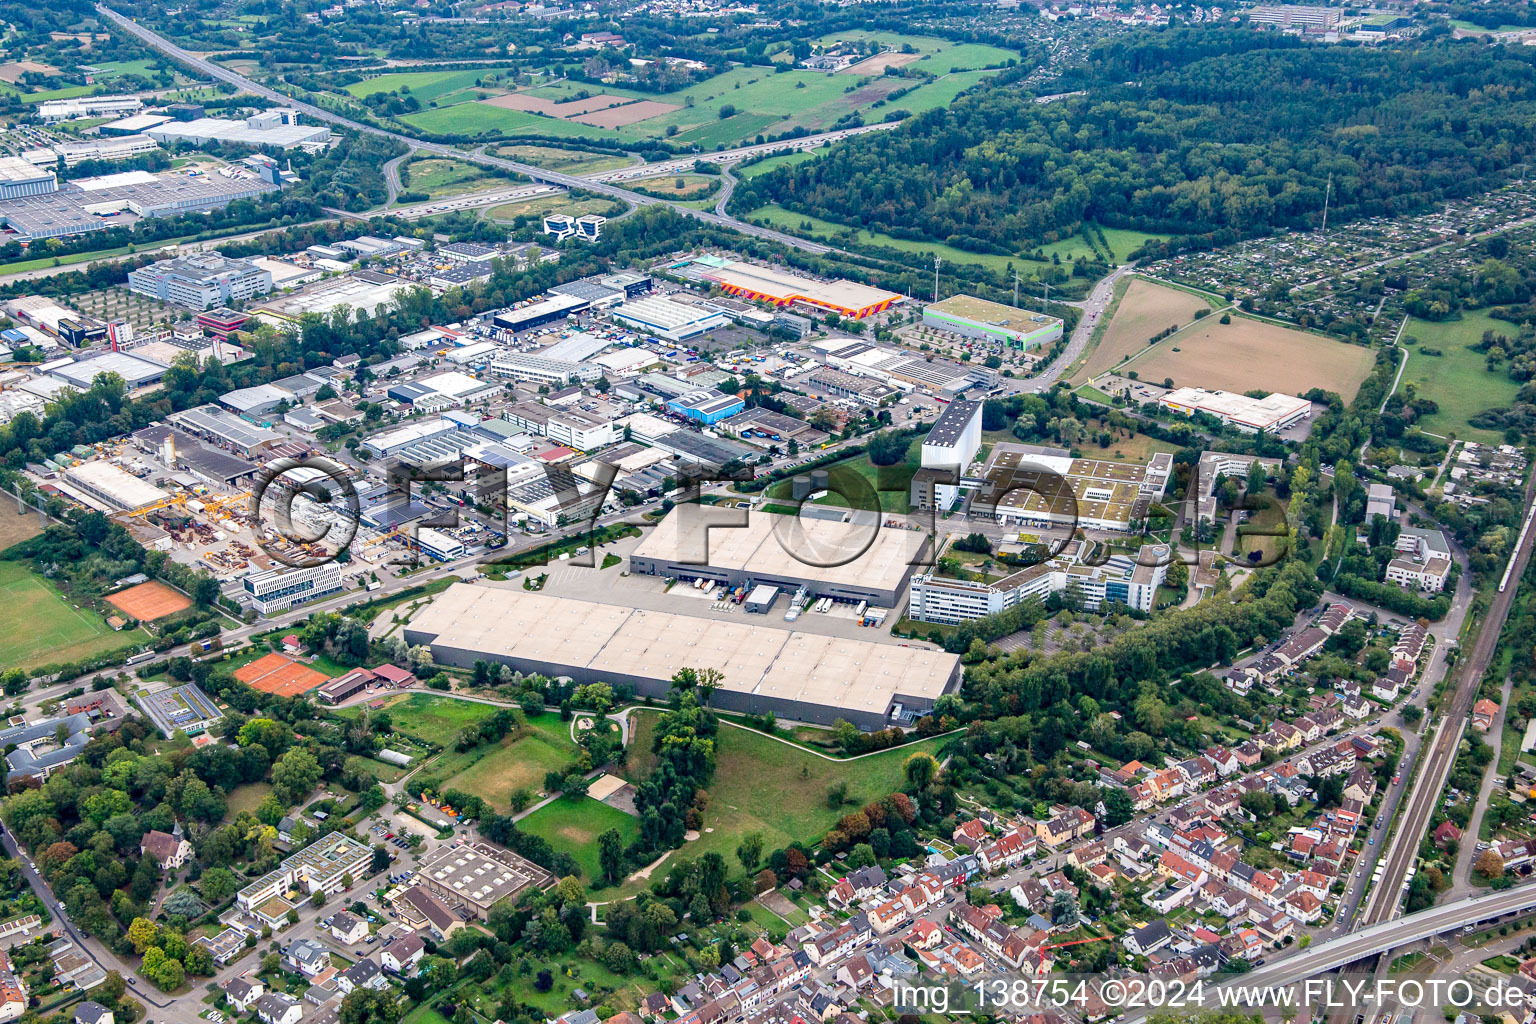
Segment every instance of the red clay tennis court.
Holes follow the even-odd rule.
[[[130,617],[142,621],[153,621],[188,608],[192,602],[184,595],[166,584],[156,581],[149,581],[128,588],[107,597],[106,601]]]
[[[280,696],[295,696],[306,692],[325,682],[328,677],[281,654],[271,653],[235,671],[234,675],[239,680],[261,691]]]

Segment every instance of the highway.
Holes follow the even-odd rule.
[[[419,140],[403,134],[360,123],[283,94],[185,50],[164,37],[99,3],[95,10],[102,16],[150,47],[214,80],[226,82],[250,93],[302,112],[318,121],[398,141],[412,149],[523,174],[535,181],[608,196],[634,206],[668,206],[681,214],[713,225],[818,254],[834,251],[832,247],[752,224],[711,211],[696,210],[681,204],[640,194],[609,183],[553,171],[468,150]]]

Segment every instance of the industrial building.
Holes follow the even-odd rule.
[[[819,281],[784,270],[740,262],[706,257],[693,261],[694,268],[703,279],[714,282],[729,294],[778,306],[799,305],[820,312],[830,312],[856,319],[862,319],[885,310],[904,299],[900,294],[843,279]]]
[[[38,104],[37,115],[42,121],[54,121],[90,117],[108,117],[119,118],[138,111],[143,107],[143,102],[138,97],[123,95],[95,95],[64,99],[44,101]]]
[[[1187,415],[1204,413],[1249,433],[1280,431],[1299,423],[1311,414],[1311,404],[1308,400],[1285,394],[1273,393],[1258,399],[1230,392],[1189,387],[1182,387],[1159,396],[1158,402],[1161,407]]]
[[[133,513],[166,500],[169,496],[166,492],[128,473],[110,462],[96,460],[66,469],[62,475],[67,485],[94,500],[93,504],[100,503],[107,512]]]
[[[124,352],[104,352],[78,361],[52,367],[48,374],[82,389],[90,388],[96,377],[104,373],[112,373],[121,377],[129,389],[133,390],[158,382],[169,369],[168,365]]]
[[[1002,442],[994,447],[982,472],[983,482],[970,501],[971,515],[992,519],[1004,525],[1076,528],[1120,532],[1130,531],[1132,523],[1147,519],[1152,503],[1162,498],[1172,471],[1172,454],[1156,452],[1145,466],[1099,459],[1075,459],[1062,450]]]
[[[727,395],[712,389],[706,389],[690,392],[666,402],[667,410],[693,421],[706,425],[711,425],[741,412],[745,407],[744,401],[736,395]]]
[[[1063,321],[1055,317],[963,294],[957,294],[925,307],[923,317],[925,325],[966,337],[995,341],[1011,347],[1030,349],[1050,344],[1063,336]]]
[[[852,603],[864,601],[879,607],[895,607],[913,570],[927,564],[928,535],[924,532],[752,512],[731,513],[735,517],[746,517],[744,526],[718,525],[725,515],[686,505],[672,511],[641,539],[629,558],[629,571],[641,574],[713,580],[732,588],[766,582],[792,590],[804,587],[810,597],[830,597]]]
[[[276,569],[248,574],[243,580],[244,591],[251,605],[259,614],[268,615],[342,590],[340,567],[334,561],[311,567]]]
[[[927,714],[939,697],[959,686],[960,668],[958,656],[890,643],[858,640],[555,597],[543,594],[457,583],[416,614],[402,632],[407,644],[428,646],[438,664],[468,667],[479,659],[509,665],[521,671],[588,682],[630,683],[642,696],[665,697],[674,673],[685,667],[719,669],[725,678],[711,700],[715,706],[737,712],[773,712],[781,718],[831,725],[840,717],[868,731]]]
[[[531,886],[541,890],[549,888],[557,881],[552,873],[511,851],[483,841],[445,846],[422,863],[416,881],[451,906],[463,906],[483,920],[493,904],[515,896]]]
[[[36,166],[23,158],[6,156],[0,158],[0,200],[6,200],[27,196],[43,195],[57,190],[56,174],[53,170]]]
[[[330,130],[323,125],[309,126],[298,124],[298,111],[273,109],[239,120],[212,118],[202,118],[186,122],[171,121],[147,129],[146,134],[163,144],[186,143],[200,147],[214,142],[282,148],[325,145],[331,138]]]
[[[160,149],[159,144],[148,136],[137,134],[72,142],[57,143],[48,149],[28,152],[27,157],[33,160],[43,159],[45,163],[54,162],[45,158],[50,155],[56,159],[62,159],[69,168],[89,160],[121,160]]]
[[[190,309],[203,310],[271,292],[272,279],[269,273],[248,260],[228,259],[217,253],[198,253],[193,255],[155,262],[128,272],[128,285],[132,292],[176,304]]]
[[[490,371],[498,376],[510,379],[531,381],[536,383],[563,386],[574,380],[583,382],[594,381],[602,377],[602,369],[597,366],[536,353],[519,353],[511,352],[496,356],[490,363]]]
[[[626,301],[611,314],[614,318],[647,333],[676,343],[680,343],[729,324],[731,317],[720,311],[683,303],[661,296],[649,296],[638,299]]]
[[[255,457],[283,439],[282,435],[272,430],[255,425],[213,405],[204,405],[173,414],[168,418],[171,423],[193,435],[216,443],[246,457]]]
[[[361,444],[369,453],[380,458],[393,456],[409,445],[456,430],[455,425],[450,421],[439,418],[432,418],[409,422],[371,436]]]
[[[173,216],[221,208],[238,199],[254,198],[278,190],[275,184],[245,176],[191,175],[176,173],[157,174],[140,170],[72,180],[53,190],[0,197],[0,220],[22,240],[60,237],[127,225],[129,221],[111,219],[121,213],[141,217]]]
[[[494,314],[493,322],[496,327],[519,333],[562,320],[586,310],[590,305],[587,300],[572,295],[552,294],[547,299],[507,308]]]

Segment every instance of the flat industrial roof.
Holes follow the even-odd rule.
[[[433,643],[486,655],[512,657],[617,674],[665,679],[683,667],[714,667],[724,672],[724,690],[883,715],[897,696],[934,700],[944,693],[956,671],[958,656],[893,644],[820,635],[565,598],[518,590],[456,583],[415,616],[407,629],[433,637]]]
[[[756,295],[785,301],[800,300],[855,311],[898,301],[902,298],[900,294],[843,279],[827,282],[819,281],[783,270],[730,260],[723,265],[705,270],[703,276],[746,291],[750,297]]]
[[[1061,319],[1037,312],[964,294],[956,294],[926,306],[925,310],[991,325],[1007,330],[1026,333],[1061,324]]]
[[[747,518],[746,527],[710,526],[711,512],[686,505],[669,513],[639,543],[632,554],[664,561],[705,564],[726,570],[809,580],[829,584],[900,590],[926,542],[925,532],[831,522],[752,511],[739,512]],[[846,564],[817,565],[809,562]]]
[[[165,499],[169,496],[166,492],[128,473],[119,467],[104,461],[92,461],[66,470],[64,475],[67,479],[86,487],[95,495],[105,497],[123,510],[132,511]]]

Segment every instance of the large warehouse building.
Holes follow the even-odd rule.
[[[1275,392],[1258,399],[1230,392],[1189,387],[1182,387],[1160,396],[1159,406],[1188,415],[1204,413],[1246,432],[1255,433],[1261,431],[1274,432],[1283,430],[1304,420],[1311,412],[1311,403],[1305,399]]]
[[[991,340],[1015,347],[1029,349],[1052,343],[1063,336],[1063,321],[1055,317],[963,294],[958,294],[925,306],[923,318],[926,325],[967,337]]]
[[[555,597],[537,593],[459,583],[449,588],[403,628],[407,644],[429,646],[436,663],[468,668],[480,659],[510,665],[520,671],[589,682],[628,683],[644,696],[665,697],[673,674],[683,667],[719,669],[725,678],[711,700],[716,707],[738,712],[774,712],[778,717],[829,725],[841,717],[868,731],[925,714],[941,695],[959,686],[959,657],[895,644],[858,640]]]
[[[715,282],[728,294],[781,306],[799,305],[860,320],[887,309],[904,298],[901,294],[847,280],[819,281],[783,270],[735,261],[719,261],[717,265],[699,259],[695,264],[703,279]]]
[[[631,573],[714,580],[732,588],[749,584],[769,583],[792,591],[804,585],[809,595],[894,608],[913,570],[923,564],[928,545],[927,533],[749,511],[746,527],[711,526],[708,516],[696,508],[673,511],[642,539],[629,558]]]

